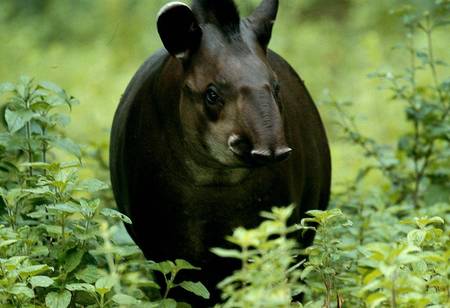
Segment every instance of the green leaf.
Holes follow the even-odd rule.
[[[48,293],[45,299],[45,302],[48,308],[64,308],[68,307],[71,301],[72,296],[70,292],[66,290],[63,291],[58,293],[56,292],[52,292]]]
[[[136,305],[140,303],[140,301],[133,297],[125,294],[117,294],[112,297],[112,300],[116,303],[120,305]]]
[[[182,259],[179,259],[175,260],[176,269],[179,271],[180,270],[200,270],[200,268],[194,266],[188,262]]]
[[[66,255],[64,259],[64,272],[69,273],[76,269],[79,265],[84,255],[85,251],[81,249],[74,249],[69,251]]]
[[[11,111],[8,107],[5,111],[5,120],[7,124],[9,132],[14,133],[20,130],[21,129],[33,118],[34,114],[33,112],[27,110],[23,110]]]
[[[375,269],[372,271],[364,277],[364,281],[363,279],[364,284],[368,284],[372,282],[374,280],[382,275],[381,271],[379,269]]]
[[[158,305],[159,303],[158,308],[177,308],[177,302],[175,300],[171,299],[164,299],[160,301],[159,300]]]
[[[308,277],[308,275],[316,268],[313,266],[306,266],[302,271],[300,278],[303,280],[307,277]]]
[[[63,204],[61,204],[49,205],[45,207],[49,210],[52,210],[63,213],[72,214],[79,212],[79,208],[74,205],[65,203]]]
[[[53,269],[48,266],[49,265],[43,264],[39,265],[35,265],[29,266],[24,267],[19,270],[19,274],[23,279],[29,276],[34,276],[43,272],[45,272],[51,269]]]
[[[98,192],[96,191],[104,190],[109,188],[107,184],[97,179],[87,179],[89,180],[84,180],[79,183],[78,188],[78,189],[83,191],[87,191],[91,193]]]
[[[212,248],[211,251],[215,254],[221,257],[228,258],[233,258],[240,259],[242,258],[242,254],[240,251],[236,250],[219,248]]]
[[[0,243],[0,248],[2,248],[8,246],[17,242],[17,240],[12,240],[13,239],[9,240],[5,240],[1,242]]]
[[[71,291],[82,291],[87,292],[95,295],[96,289],[93,285],[86,283],[71,283],[73,284],[68,284],[64,287],[68,290]]]
[[[97,269],[97,267],[90,265],[88,265],[83,269],[75,273],[75,277],[79,280],[81,280],[88,283],[93,283],[97,281],[101,276],[101,272]]]
[[[52,114],[49,119],[50,121],[53,125],[57,125],[63,127],[67,126],[70,122],[70,117],[64,114],[56,113],[57,114]]]
[[[24,296],[28,298],[33,298],[35,295],[33,290],[26,286],[22,283],[16,283],[9,291],[8,289],[8,293],[21,296]]]
[[[62,227],[57,225],[43,225],[47,233],[53,235],[61,235],[62,233]]]
[[[173,262],[169,261],[162,261],[164,262],[156,263],[152,263],[148,265],[149,269],[160,272],[164,274],[167,274],[172,272],[176,267],[176,266]]]
[[[48,287],[54,283],[54,280],[51,278],[47,276],[34,276],[28,279],[29,282],[32,286],[33,288],[38,287]]]
[[[47,81],[43,81],[39,83],[39,87],[40,86],[45,89],[49,90],[55,93],[64,93],[64,90],[60,87],[54,83],[52,82]]]
[[[115,279],[113,277],[109,276],[104,276],[106,277],[102,277],[96,281],[95,286],[97,293],[100,293],[98,294],[103,295],[107,293],[111,290],[115,283]]]
[[[71,140],[67,138],[63,138],[61,139],[57,139],[53,141],[53,144],[57,147],[65,151],[70,154],[74,155],[78,160],[81,160],[81,155],[82,157],[80,146]]]
[[[192,293],[205,299],[209,299],[210,295],[209,291],[206,288],[201,282],[183,281],[183,282],[179,284],[179,286],[188,291]]]
[[[130,218],[129,218],[125,215],[113,209],[109,208],[104,208],[101,210],[101,214],[107,217],[113,218],[115,219],[119,219],[125,223],[130,224],[132,224],[132,222]]]
[[[366,300],[366,301],[370,308],[379,307],[380,304],[386,300],[386,296],[382,293],[378,292],[377,293],[373,293],[368,296]]]

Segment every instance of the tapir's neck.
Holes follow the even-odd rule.
[[[238,185],[244,181],[251,173],[251,169],[245,168],[220,168],[220,169],[207,166],[201,165],[194,160],[188,159],[186,162],[186,166],[189,173],[189,176],[192,180],[194,185],[199,186],[233,186]]]

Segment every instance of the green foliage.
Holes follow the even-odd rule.
[[[302,294],[305,307],[447,307],[450,303],[450,258],[449,151],[450,127],[448,118],[450,83],[447,64],[437,57],[437,49],[448,51],[448,45],[434,38],[447,38],[449,4],[447,0],[414,2],[429,10],[423,14],[414,11],[411,6],[405,6],[388,17],[386,11],[393,3],[382,0],[363,5],[349,1],[338,7],[330,0],[283,3],[272,46],[286,55],[300,54],[290,62],[301,68],[306,80],[319,88],[325,84],[346,93],[357,88],[356,105],[329,99],[323,113],[336,119],[346,137],[345,155],[351,158],[352,166],[334,168],[340,181],[347,169],[359,168],[349,144],[359,146],[364,154],[364,164],[351,184],[334,192],[330,211],[313,211],[296,226],[287,226],[286,222],[293,208],[277,209],[263,215],[267,220],[251,231],[239,227],[229,239],[237,248],[212,250],[219,256],[240,260],[243,268],[220,283],[225,307],[303,307],[291,298]],[[129,218],[109,207],[114,203],[108,185],[90,177],[108,178],[107,141],[93,141],[81,147],[67,138],[99,127],[85,127],[95,110],[103,115],[113,111],[104,104],[117,99],[131,73],[148,53],[149,47],[156,48],[158,39],[150,36],[145,44],[140,39],[150,11],[157,11],[162,1],[141,2],[121,1],[106,4],[86,1],[76,6],[59,1],[43,0],[39,6],[20,1],[0,2],[0,21],[7,30],[0,34],[13,47],[1,49],[2,58],[13,64],[3,62],[0,69],[4,74],[28,61],[34,67],[33,57],[53,68],[55,61],[64,62],[64,71],[55,74],[60,81],[69,78],[81,94],[88,97],[83,119],[76,123],[77,129],[65,129],[71,120],[65,112],[79,102],[55,84],[22,77],[17,84],[0,83],[0,99],[5,103],[1,112],[6,131],[0,132],[0,306],[7,307],[179,307],[187,306],[170,298],[171,290],[180,288],[207,299],[210,294],[200,282],[175,281],[179,271],[199,269],[182,260],[155,263],[144,260],[139,250],[126,235],[122,223],[131,223]],[[408,32],[405,44],[397,46],[397,53],[385,52],[408,67],[401,72],[391,69],[371,74],[371,83],[380,82],[385,91],[374,95],[360,79],[361,70],[383,62],[383,48],[399,31],[393,27],[396,14],[402,16]],[[289,235],[302,230],[315,230],[316,237],[312,247],[300,250]],[[368,127],[360,129],[349,110],[360,110],[368,102],[374,102]],[[130,40],[141,42],[137,57],[131,62]],[[242,11],[248,14],[258,1],[241,2]],[[163,275],[165,284],[160,286],[152,278],[155,271]],[[80,69],[80,55],[93,66],[91,70]],[[387,110],[404,110],[405,121],[397,114],[389,117]],[[61,33],[65,33],[64,43],[70,47],[66,50],[57,42]],[[90,43],[83,47],[75,48],[77,40]],[[69,11],[72,17],[64,23],[59,22]],[[322,19],[316,18],[319,11],[331,17]],[[301,20],[303,29],[292,24],[293,20]],[[131,15],[135,23],[120,23],[120,19],[129,20]],[[90,19],[83,15],[85,11],[93,12]],[[105,81],[100,76],[119,76]],[[382,114],[383,125],[375,125]],[[370,31],[358,32],[369,24]],[[368,137],[368,131],[382,138]],[[107,71],[106,67],[114,67],[117,71]],[[296,28],[300,35],[290,35]],[[292,46],[302,46],[301,53]],[[27,56],[16,51],[27,50]],[[26,18],[28,25],[19,24]],[[114,49],[114,57],[107,54]],[[109,125],[109,117],[102,125]]]
[[[102,207],[102,191],[107,190],[108,185],[97,179],[81,179],[79,175],[82,160],[81,147],[63,135],[61,128],[69,123],[69,117],[63,112],[65,107],[70,109],[78,102],[58,86],[49,82],[38,82],[23,76],[17,84],[7,83],[0,84],[0,96],[5,102],[3,112],[6,128],[0,135],[0,303],[1,307],[39,307],[62,308],[77,304],[82,306],[103,307],[123,306],[150,307],[176,302],[168,298],[169,290],[177,286],[208,299],[209,293],[201,283],[185,281],[174,285],[175,275],[182,270],[199,270],[185,261],[165,262],[170,276],[163,297],[156,294],[160,287],[152,278],[152,270],[158,270],[160,265],[145,261],[140,251],[131,240],[123,239],[124,229],[121,222],[131,224],[131,219],[113,209]],[[72,162],[61,162],[56,159],[67,154],[75,158]]]
[[[287,228],[287,219],[292,215],[293,207],[286,208],[275,208],[269,213],[263,212],[261,216],[267,219],[259,227],[249,230],[242,228],[237,228],[227,240],[240,248],[238,249],[228,249],[214,248],[212,252],[222,257],[238,259],[242,265],[242,269],[222,281],[218,286],[223,291],[222,298],[226,301],[222,307],[285,307],[289,306],[293,296],[298,295],[300,286],[298,280],[300,273],[297,269],[300,264],[294,264],[295,255],[297,254],[296,242],[293,238],[288,239],[287,235],[297,230],[296,226]]]
[[[349,104],[329,99],[328,104],[332,109],[349,142],[362,148],[367,164],[361,168],[355,180],[333,196],[331,209],[327,211],[311,211],[307,213],[310,217],[303,219],[297,227],[302,230],[314,230],[316,234],[314,244],[301,252],[308,259],[293,273],[287,269],[295,264],[295,252],[284,240],[272,239],[270,231],[261,227],[266,223],[254,230],[237,229],[231,240],[240,246],[241,250],[215,250],[220,256],[237,258],[244,261],[242,269],[219,284],[224,292],[225,307],[263,307],[271,295],[270,291],[283,285],[286,296],[280,303],[270,303],[268,307],[290,307],[294,304],[289,291],[300,290],[304,297],[304,307],[447,307],[450,303],[450,184],[449,171],[450,153],[449,149],[450,125],[448,118],[450,93],[449,80],[440,81],[437,66],[448,67],[444,61],[434,58],[432,32],[448,23],[448,2],[438,1],[434,10],[419,14],[407,9],[401,12],[407,28],[407,44],[398,48],[409,56],[409,66],[401,73],[377,73],[370,75],[381,80],[383,89],[391,93],[390,100],[402,104],[406,120],[410,127],[400,136],[396,146],[382,144],[367,136],[358,129],[355,118],[346,110]],[[424,37],[425,47],[421,47],[418,43]],[[367,185],[373,181],[377,179],[377,186]],[[256,266],[264,259],[264,268]],[[269,258],[274,253],[280,258]],[[283,225],[284,230],[293,230]],[[421,80],[432,80],[426,84]],[[251,255],[247,255],[249,246]]]

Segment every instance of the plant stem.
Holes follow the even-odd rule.
[[[26,136],[28,148],[28,159],[29,163],[32,163],[33,161],[33,152],[31,144],[31,120],[29,120],[26,124]],[[30,111],[30,101],[28,93],[24,99],[25,103],[25,107],[27,111]],[[33,170],[31,166],[29,168],[29,174],[31,178],[33,175]]]
[[[396,281],[396,272],[394,272],[392,277],[392,281],[391,298],[391,302],[390,304],[391,308],[395,308],[397,307],[396,298],[395,279]]]
[[[42,144],[42,162],[45,163],[47,162],[47,141],[45,139],[47,130],[45,125],[43,125],[42,128],[42,135],[43,139]],[[44,175],[46,172],[45,171],[44,169]]]
[[[166,299],[168,296],[169,292],[173,286],[174,278],[175,280],[176,273],[171,273],[171,276],[169,280],[167,281],[166,277],[164,277],[166,282],[166,288],[165,293],[163,298]]]
[[[420,158],[418,154],[418,150],[420,141],[420,126],[417,117],[413,117],[414,136],[413,157],[414,168],[415,176],[413,196],[413,204],[416,209],[419,207],[419,200],[420,186],[421,178],[419,170],[419,162]],[[417,93],[416,76],[416,60],[414,36],[414,26],[411,26],[409,35],[410,37],[409,43],[410,43],[409,49],[410,53],[411,65],[411,94],[408,100],[410,107],[417,113],[417,109],[415,103],[415,98]]]
[[[432,37],[432,22],[429,15],[428,17],[427,15],[427,26],[424,30],[426,34],[427,38],[428,48],[429,60],[429,64],[431,71],[436,90],[438,94],[440,101],[443,102],[443,96],[439,86],[437,71],[435,63],[435,62]]]
[[[65,240],[65,217],[63,213],[61,216],[61,220],[62,236],[62,243],[64,246]]]

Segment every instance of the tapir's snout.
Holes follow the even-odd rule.
[[[229,150],[241,159],[252,164],[261,165],[265,165],[269,164],[283,161],[287,159],[292,151],[292,149],[286,145],[278,145],[274,147],[269,147],[253,146],[249,139],[234,134],[230,136],[228,143]]]

